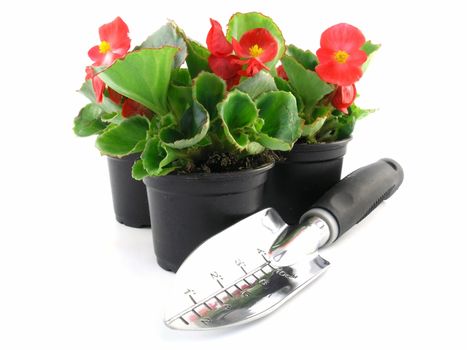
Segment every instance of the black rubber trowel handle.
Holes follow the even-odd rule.
[[[377,207],[382,201],[387,199],[398,189],[402,182],[404,177],[402,168],[396,161],[386,158],[378,161],[367,166],[360,168],[347,176],[329,190],[314,204],[312,209],[304,214],[300,221],[303,221],[310,217],[315,215],[317,209],[323,209],[331,214],[337,222],[338,226],[337,238],[363,219]]]

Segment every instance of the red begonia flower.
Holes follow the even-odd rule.
[[[242,66],[236,62],[238,58],[236,56],[232,55],[224,57],[212,55],[208,57],[208,62],[211,69],[216,75],[227,81],[239,75],[239,73],[242,68]]]
[[[210,19],[211,24],[211,28],[207,36],[206,41],[208,49],[212,55],[216,56],[220,56],[222,57],[231,55],[233,50],[232,44],[228,42],[224,34],[220,23],[212,19]]]
[[[128,36],[129,29],[125,22],[118,16],[114,21],[103,25],[99,28],[99,34],[101,43],[91,48],[88,53],[89,57],[94,61],[94,66],[107,66],[113,63],[117,59],[123,57],[128,51],[130,47],[130,39]]]
[[[97,103],[101,103],[103,99],[103,93],[105,88],[105,84],[97,75],[94,71],[94,70],[91,66],[87,66],[86,69],[86,80],[91,79],[92,79],[92,84],[94,92],[96,97],[96,101]]]
[[[288,79],[287,73],[286,73],[284,68],[283,65],[281,65],[276,68],[277,75],[281,78],[285,80],[289,80]]]
[[[356,97],[357,93],[356,89],[355,84],[351,84],[353,85],[339,86],[338,87],[333,96],[331,102],[334,107],[347,115],[348,111],[347,108],[352,105]]]
[[[209,66],[214,73],[226,81],[228,90],[239,83],[241,77],[240,72],[244,63],[237,63],[238,57],[232,54],[233,52],[233,47],[227,40],[223,32],[220,23],[212,19],[211,20],[211,28],[207,36],[206,41],[208,49],[211,53],[208,59]]]
[[[360,49],[365,42],[365,38],[359,29],[349,24],[342,23],[333,26],[324,31],[321,36],[320,47],[317,52],[319,63],[315,69],[320,78],[326,82],[343,86],[351,85],[360,79],[363,73],[361,67],[368,57],[365,52]]]
[[[123,102],[122,109],[122,115],[125,119],[126,118],[137,115],[144,116],[148,117],[149,119],[152,115],[152,112],[147,108],[139,103],[133,100],[128,98]]]
[[[263,69],[269,70],[269,68],[264,64],[272,60],[273,60],[276,55],[278,50],[278,46],[277,42],[267,29],[263,28],[255,28],[243,34],[239,41],[232,37],[232,45],[235,52],[240,58],[247,59],[246,61],[240,60],[236,63],[247,64],[247,69],[240,74],[247,76],[253,76]]]

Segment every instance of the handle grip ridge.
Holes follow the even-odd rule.
[[[385,200],[391,197],[401,185],[403,181],[404,175],[402,167],[395,161],[388,158],[384,158],[374,163],[358,169],[347,176],[329,190],[314,204],[312,209],[303,215],[301,221],[311,216],[315,209],[323,209],[330,213],[335,219],[338,225],[338,237],[347,231],[353,226],[361,221]]]

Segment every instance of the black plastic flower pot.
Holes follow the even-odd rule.
[[[271,172],[265,185],[264,207],[273,207],[279,212],[284,220],[289,224],[296,224],[304,212],[309,209],[312,204],[331,187],[341,179],[341,174],[343,162],[343,158],[346,152],[347,145],[351,138],[343,140],[329,143],[317,144],[310,144],[302,143],[296,144],[290,152],[285,154],[286,160],[277,162],[274,168]]]
[[[131,175],[132,166],[135,160],[139,158],[139,154],[133,154],[122,158],[108,157],[108,163],[114,210],[117,221],[127,226],[138,228],[150,226],[150,220],[148,203],[146,189],[143,182],[134,180]]]
[[[158,263],[163,269],[175,272],[187,256],[199,245],[207,239],[238,221],[260,210],[263,202],[264,185],[273,164],[267,164],[255,169],[242,170],[235,172],[170,175],[158,177],[147,177],[143,180],[146,185],[148,195],[152,228],[154,247]]]

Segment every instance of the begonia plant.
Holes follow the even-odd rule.
[[[356,120],[370,111],[357,108],[354,102],[356,95],[355,82],[361,77],[367,57],[379,47],[366,41],[358,29],[345,23],[326,29],[321,38],[321,47],[315,55],[291,45],[286,46],[282,33],[272,19],[259,13],[236,13],[229,20],[225,34],[220,23],[212,19],[205,46],[191,39],[173,22],[167,23],[130,52],[129,28],[120,17],[99,28],[100,43],[89,50],[88,54],[93,63],[86,68],[86,80],[80,91],[92,101],[83,108],[75,119],[74,132],[80,136],[97,135],[96,146],[105,155],[120,157],[135,153],[142,153],[133,168],[133,176],[138,179],[148,176],[161,176],[176,171],[186,171],[214,154],[227,153],[239,158],[257,155],[267,151],[290,151],[299,138],[311,143],[335,141],[350,136]]]

